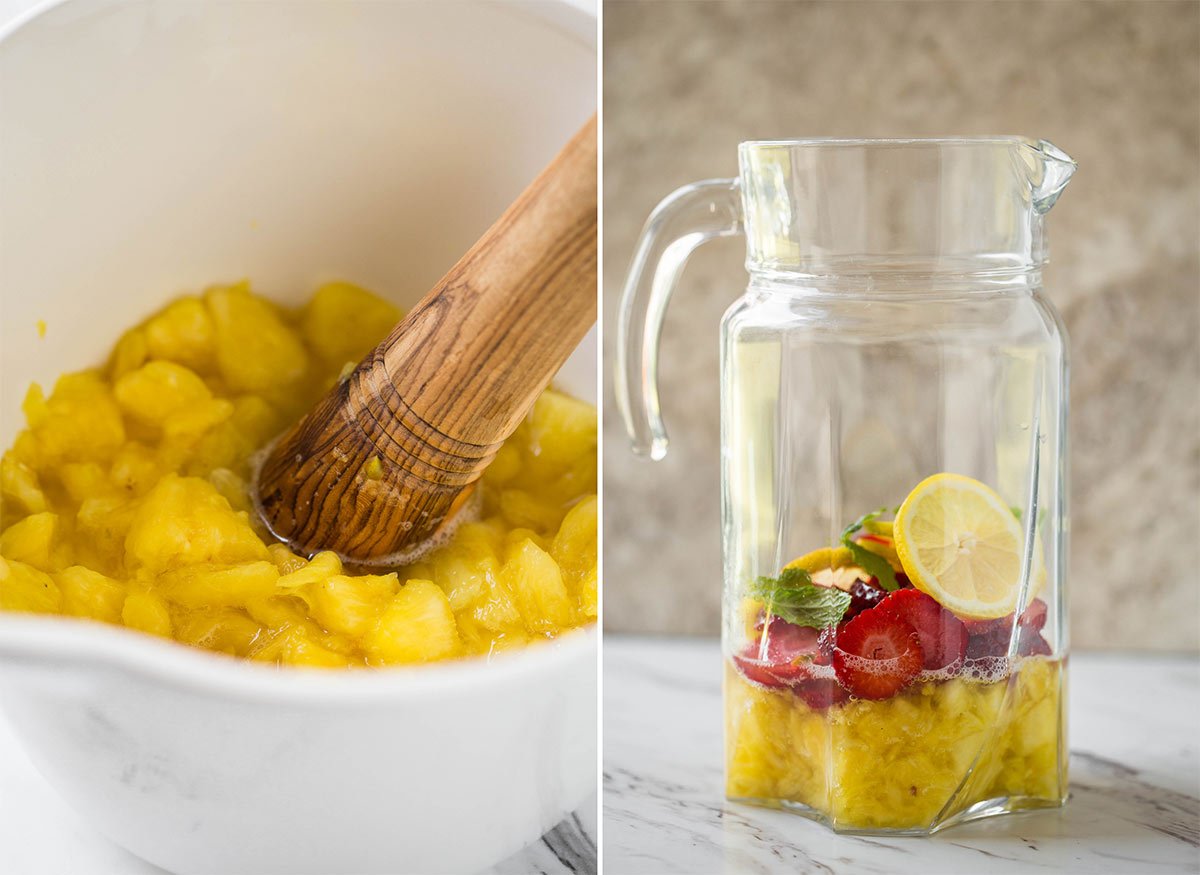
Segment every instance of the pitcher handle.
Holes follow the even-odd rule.
[[[644,226],[623,288],[617,331],[615,377],[616,399],[635,453],[657,461],[665,457],[669,440],[661,416],[658,387],[658,350],[666,308],[691,253],[701,245],[716,238],[736,235],[742,231],[741,189],[737,179],[703,180],[676,190],[657,205]]]

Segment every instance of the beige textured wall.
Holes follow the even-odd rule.
[[[1075,647],[1200,648],[1200,4],[1193,2],[892,2],[605,2],[604,11],[605,298],[606,356],[611,363],[613,324],[621,283],[641,222],[659,199],[682,183],[736,173],[736,144],[743,139],[802,136],[919,136],[1015,133],[1050,139],[1076,157],[1081,169],[1048,220],[1053,259],[1044,279],[1066,321],[1072,342],[1072,637]],[[661,376],[673,450],[656,466],[632,458],[611,402],[605,412],[605,616],[608,631],[717,634],[719,606],[717,329],[721,314],[745,284],[740,241],[719,241],[693,258],[667,319]]]

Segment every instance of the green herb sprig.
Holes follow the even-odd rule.
[[[791,624],[819,629],[839,623],[851,602],[850,595],[838,589],[814,584],[808,572],[797,568],[783,570],[777,578],[759,577],[751,587],[751,594],[764,602],[768,613],[778,616]]]
[[[851,524],[842,532],[841,543],[851,551],[855,563],[876,579],[881,587],[889,592],[900,588],[893,568],[885,558],[867,549],[854,540],[853,536],[863,529],[867,522],[877,518],[888,510],[884,508],[864,515]]]

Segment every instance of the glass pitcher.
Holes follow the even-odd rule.
[[[645,227],[624,289],[617,338],[616,397],[637,453],[659,460],[668,448],[656,388],[658,342],[666,307],[689,254],[708,239],[745,234],[750,286],[728,310],[721,325],[723,599],[727,797],[792,810],[846,832],[923,834],[977,817],[1063,804],[1068,790],[1065,722],[1067,477],[1067,351],[1063,324],[1041,291],[1041,270],[1047,254],[1043,220],[1076,168],[1072,159],[1047,141],[1001,139],[760,141],[741,144],[739,179],[704,181],[678,190],[659,205]]]

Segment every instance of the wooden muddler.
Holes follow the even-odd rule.
[[[418,547],[436,534],[465,502],[480,475],[596,319],[597,211],[596,174],[597,163],[596,122],[594,116],[481,238],[389,334],[387,338],[272,447],[259,470],[256,487],[260,512],[273,533],[301,555],[331,549],[354,563],[377,564]]]

